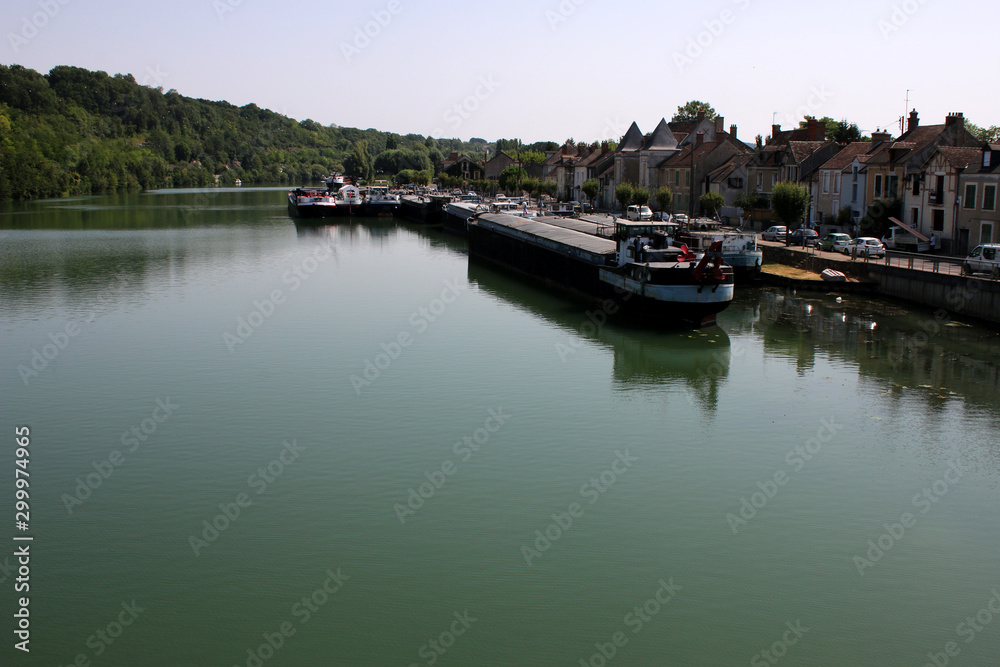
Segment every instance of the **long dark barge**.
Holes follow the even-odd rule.
[[[726,308],[734,297],[733,270],[721,260],[721,243],[700,256],[684,248],[671,247],[665,224],[616,220],[610,239],[533,219],[504,214],[480,213],[467,222],[470,257],[486,261],[570,291],[602,305],[609,315],[623,314],[647,323],[670,326],[705,326],[715,323],[716,314]]]

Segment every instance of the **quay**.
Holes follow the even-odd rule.
[[[817,273],[828,268],[839,271],[864,283],[872,284],[872,293],[903,300],[1000,325],[1000,282],[984,274],[969,276],[961,276],[962,259],[943,256],[929,256],[889,251],[884,258],[859,258],[854,260],[838,253],[824,252],[772,242],[761,242],[765,263],[782,264],[810,270]],[[838,291],[846,283],[830,283],[830,291]]]

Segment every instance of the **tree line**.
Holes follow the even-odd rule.
[[[239,107],[224,101],[209,101],[139,84],[131,74],[111,74],[68,66],[57,66],[45,75],[19,65],[0,65],[0,200],[22,200],[83,194],[96,194],[168,187],[199,187],[213,184],[258,183],[311,184],[336,170],[368,181],[377,176],[418,183],[428,183],[451,150],[478,156],[493,145],[478,137],[469,141],[324,125],[309,119],[298,121],[252,104]]]

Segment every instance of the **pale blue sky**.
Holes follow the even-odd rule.
[[[714,0],[686,3],[655,3],[630,0],[506,0],[359,0],[349,3],[296,0],[280,3],[257,0],[180,0],[168,3],[79,0],[6,0],[0,10],[0,62],[20,64],[44,72],[59,64],[133,74],[137,79],[191,96],[262,106],[296,118],[355,127],[446,136],[544,140],[619,138],[634,119],[646,133],[688,99],[707,100],[746,141],[769,133],[773,117],[787,129],[808,113],[856,122],[866,134],[881,126],[897,133],[908,90],[924,124],[941,123],[949,112],[962,112],[977,125],[1000,125],[1000,97],[995,88],[998,59],[992,32],[1000,13],[997,0],[848,0],[802,3],[773,0]]]

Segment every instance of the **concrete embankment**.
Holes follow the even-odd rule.
[[[838,270],[851,277],[878,284],[874,293],[914,302],[935,309],[942,308],[952,313],[1000,324],[1000,281],[992,280],[985,275],[971,276],[951,275],[887,265],[881,260],[855,261],[816,256],[809,252],[785,247],[763,246],[764,252],[764,262],[788,265],[819,272],[827,268]]]

